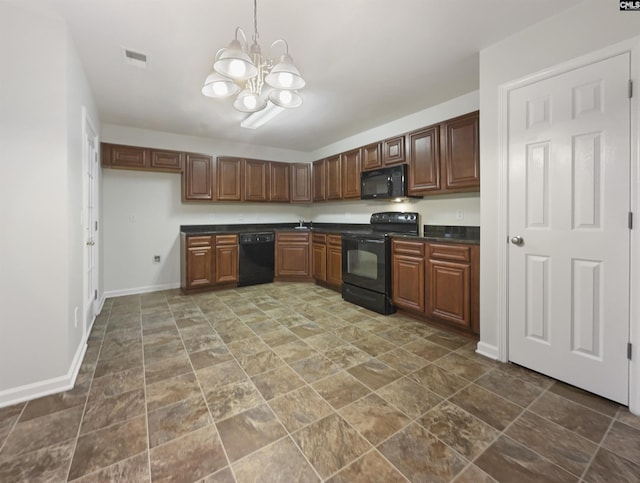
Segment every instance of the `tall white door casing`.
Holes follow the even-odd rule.
[[[510,91],[508,99],[508,241],[508,360],[624,404],[628,403],[629,365],[626,349],[629,338],[630,231],[628,225],[630,201],[630,103],[628,92],[630,73],[630,54],[624,53]]]

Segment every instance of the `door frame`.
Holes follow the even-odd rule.
[[[89,200],[88,201],[89,191],[87,187],[87,183],[89,164],[94,161],[89,158],[91,141],[94,145],[99,165],[94,166],[94,173],[92,194],[93,198],[94,222],[98,222],[98,227],[101,226],[99,214],[99,203],[100,197],[98,196],[99,184],[98,180],[100,168],[100,148],[98,132],[85,106],[82,106],[82,128],[83,132],[82,143],[82,175],[83,191],[82,203],[83,223],[82,227],[83,233],[82,239],[83,257],[83,285],[82,310],[83,340],[87,340],[92,326],[100,310],[99,301],[95,299],[90,303],[93,319],[88,326],[86,318],[90,310],[85,296],[87,292],[88,284],[87,270],[89,262],[87,258],[86,241],[86,219]],[[93,251],[93,286],[95,290],[99,289],[100,270],[99,257],[100,246],[98,235]]]
[[[508,96],[511,91],[542,80],[624,53],[630,53],[631,61],[630,75],[634,83],[634,91],[631,101],[630,126],[631,131],[630,146],[631,165],[630,188],[630,210],[634,215],[634,225],[630,234],[630,306],[629,339],[633,346],[633,354],[629,366],[629,410],[640,415],[640,297],[631,297],[633,293],[639,293],[640,287],[640,216],[640,138],[639,132],[640,104],[638,100],[640,96],[640,36],[590,53],[530,75],[502,84],[499,88],[499,134],[498,165],[500,188],[498,195],[499,211],[499,240],[501,240],[498,250],[498,322],[497,326],[498,346],[497,359],[506,363],[509,359],[508,348],[508,297],[509,293],[508,280],[508,238],[509,234],[508,217],[508,159],[508,132],[509,110]]]

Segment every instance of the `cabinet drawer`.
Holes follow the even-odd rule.
[[[471,246],[437,244],[429,244],[429,257],[434,259],[463,262],[471,262]]]
[[[408,255],[420,257],[424,257],[424,243],[420,242],[408,241],[393,239],[392,242],[392,250],[393,254]]]
[[[326,234],[314,233],[312,236],[312,242],[315,244],[326,244],[327,240],[327,236]]]
[[[211,246],[212,242],[212,236],[188,236],[187,239],[187,247],[191,248],[194,247],[198,247]]]
[[[280,232],[282,233],[277,233],[276,238],[277,243],[305,243],[305,244],[309,242],[309,233],[294,233]]]
[[[238,243],[238,239],[237,235],[218,235],[215,237],[216,245],[235,245]]]
[[[340,246],[341,248],[342,244],[342,236],[337,234],[331,234],[327,236],[327,241],[329,245]]]

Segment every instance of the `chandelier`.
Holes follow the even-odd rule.
[[[257,0],[254,0],[254,31],[250,47],[244,32],[239,26],[235,31],[235,37],[227,47],[219,50],[216,54],[213,66],[213,72],[207,76],[201,91],[205,96],[217,98],[228,98],[238,93],[233,104],[236,110],[246,113],[255,113],[263,110],[272,104],[280,108],[296,108],[302,106],[302,99],[297,91],[306,85],[289,54],[288,43],[281,38],[271,43],[271,49],[278,44],[284,45],[286,51],[278,58],[264,57],[258,43],[259,35],[257,27]],[[239,38],[240,33],[243,43]]]

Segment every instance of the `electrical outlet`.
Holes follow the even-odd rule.
[[[161,256],[159,255],[154,255],[153,258],[153,263],[157,264],[161,262]]]
[[[210,222],[214,222],[215,220],[215,213],[209,213],[209,220]]]
[[[129,216],[129,222],[131,223],[135,223],[136,221],[136,217],[135,213],[130,213]]]
[[[458,209],[456,212],[456,219],[459,220],[463,220],[464,218],[464,211],[462,209]]]

